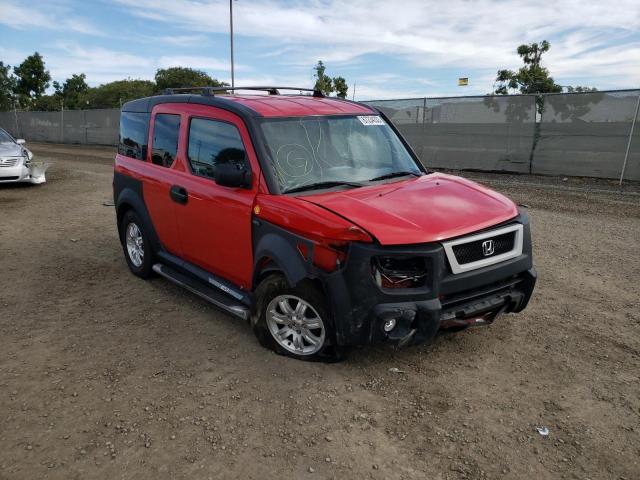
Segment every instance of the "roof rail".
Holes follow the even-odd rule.
[[[163,92],[166,95],[171,95],[179,93],[184,93],[199,90],[201,95],[208,96],[213,96],[216,92],[220,93],[229,91],[242,90],[251,90],[266,91],[270,95],[280,95],[279,90],[289,90],[313,92],[313,97],[325,97],[322,91],[318,89],[291,87],[256,86],[240,87],[220,87],[203,86],[199,87],[166,88]]]

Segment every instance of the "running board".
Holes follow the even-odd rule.
[[[246,320],[249,318],[249,309],[245,306],[238,303],[233,299],[227,295],[219,291],[209,287],[163,264],[157,263],[152,266],[153,271],[209,302],[231,314]]]

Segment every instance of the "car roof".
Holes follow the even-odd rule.
[[[123,105],[122,111],[129,112],[150,112],[155,105],[170,103],[188,103],[208,105],[225,109],[243,115],[262,117],[280,117],[326,115],[364,115],[378,113],[375,109],[366,105],[333,97],[316,97],[309,95],[212,95],[190,94],[172,94],[144,98],[128,102]]]

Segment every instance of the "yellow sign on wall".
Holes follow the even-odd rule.
[[[469,79],[466,77],[462,77],[458,79],[458,85],[461,86],[467,86],[469,82]]]

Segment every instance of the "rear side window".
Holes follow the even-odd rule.
[[[121,112],[120,123],[120,133],[119,138],[118,153],[129,157],[142,160],[146,159],[148,133],[149,113]]]
[[[152,151],[152,163],[160,166],[171,167],[177,155],[178,141],[180,126],[180,116],[172,114],[157,114],[154,121]]]
[[[246,166],[246,153],[238,129],[233,125],[225,122],[195,118],[190,121],[188,152],[188,157],[193,174],[209,178],[214,178],[215,165],[222,163],[234,163],[241,166]]]

